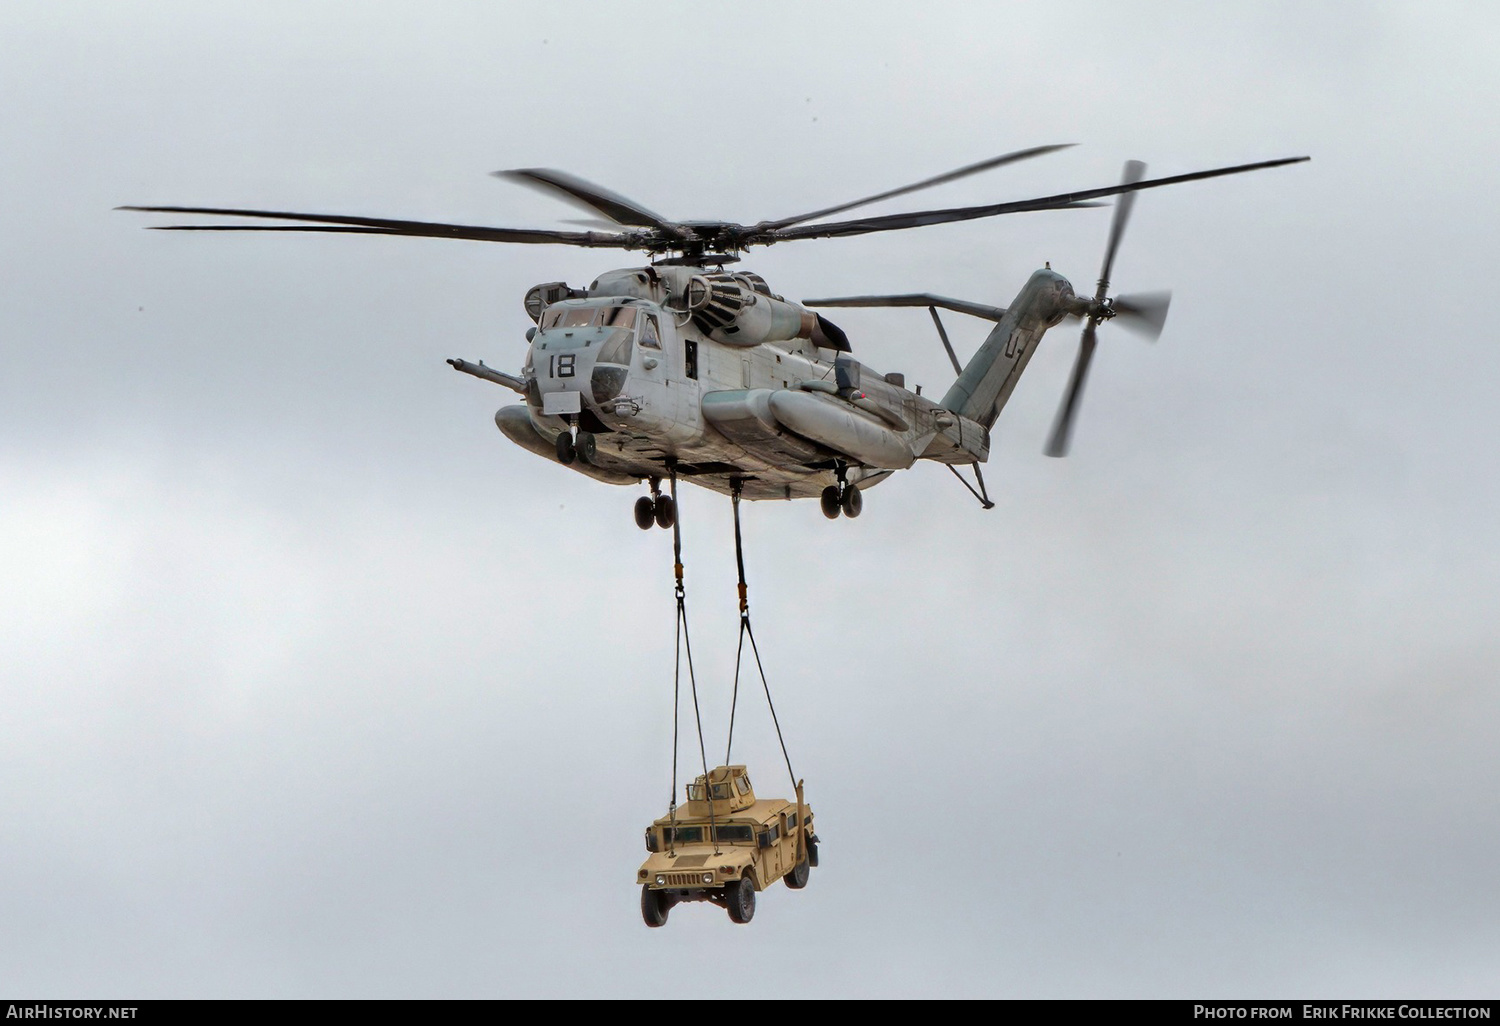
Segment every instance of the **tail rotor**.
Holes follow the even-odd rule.
[[[1120,317],[1122,325],[1153,341],[1161,334],[1170,302],[1170,292],[1140,293],[1109,297],[1110,276],[1120,241],[1131,214],[1136,192],[1121,193],[1117,200],[1106,250],[1094,298],[1079,304],[1078,314],[1085,318],[1079,348],[1067,389],[1055,419],[1045,451],[1048,456],[1061,457],[1067,454],[1075,418],[1097,342],[1097,326],[1105,321]],[[1145,163],[1132,160],[1125,164],[1121,185],[1130,185],[1143,180]]]

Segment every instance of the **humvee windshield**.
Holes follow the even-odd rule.
[[[688,826],[690,827],[664,828],[663,833],[669,843],[698,843],[705,840],[705,829],[700,826]]]
[[[748,825],[726,825],[715,827],[715,838],[721,842],[734,843],[751,843],[753,839],[753,828]]]

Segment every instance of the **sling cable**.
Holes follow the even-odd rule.
[[[687,656],[687,679],[693,701],[693,720],[697,730],[697,753],[703,769],[703,783],[709,787],[708,749],[703,738],[703,719],[697,695],[697,676],[693,668],[693,648],[687,622],[687,587],[682,579],[682,514],[676,498],[676,468],[669,465],[669,487],[676,513],[672,523],[672,550],[673,592],[676,598],[676,652],[672,676],[672,790],[667,811],[673,824],[667,836],[670,851],[676,837],[676,781],[678,777],[678,725],[681,718],[682,662]],[[739,703],[739,679],[744,661],[745,639],[749,642],[766,704],[771,712],[771,721],[793,789],[801,791],[781,728],[781,721],[775,712],[775,705],[750,620],[750,590],[745,580],[744,535],[739,524],[739,496],[743,482],[737,477],[729,479],[735,520],[735,567],[738,572],[739,638],[735,651],[735,678],[729,704],[729,738],[724,746],[724,765],[728,766],[735,736],[735,713]],[[718,854],[718,832],[714,817],[714,802],[709,801],[709,828],[714,839],[714,852]]]

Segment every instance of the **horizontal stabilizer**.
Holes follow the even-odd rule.
[[[925,293],[911,294],[839,297],[803,300],[804,307],[938,307],[997,322],[1004,316],[1006,310],[994,306]]]

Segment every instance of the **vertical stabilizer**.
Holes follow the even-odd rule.
[[[988,427],[992,426],[1009,397],[1045,331],[1056,324],[1078,304],[1069,281],[1049,268],[1035,272],[942,400],[941,406]]]

